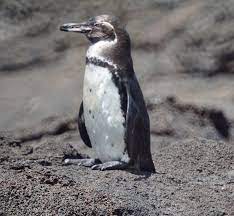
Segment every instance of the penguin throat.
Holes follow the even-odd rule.
[[[106,62],[111,65],[115,67],[117,67],[116,66],[113,61],[105,56],[104,55],[105,51],[107,50],[111,50],[117,43],[117,38],[116,36],[114,40],[106,40],[98,41],[98,42],[91,45],[88,50],[86,56],[89,59],[97,59],[101,61]]]

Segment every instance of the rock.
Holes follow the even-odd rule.
[[[127,171],[113,171],[101,172],[78,166],[61,166],[61,163],[53,163],[48,166],[39,166],[31,163],[30,167],[14,166],[14,169],[8,169],[6,165],[0,165],[0,177],[1,181],[0,200],[0,209],[7,215],[38,214],[43,214],[46,208],[47,214],[89,214],[102,215],[100,214],[127,215],[161,215],[165,214],[174,215],[178,213],[192,215],[214,215],[231,214],[233,210],[232,205],[232,196],[233,186],[230,181],[230,174],[232,170],[233,150],[232,144],[214,141],[201,138],[191,138],[172,142],[166,146],[160,145],[155,152],[156,143],[152,142],[153,158],[157,171],[154,175],[135,174]],[[52,143],[47,143],[47,145],[55,145],[59,137]],[[12,164],[10,155],[8,165]],[[47,154],[51,153],[46,148]],[[57,152],[53,152],[55,156]]]

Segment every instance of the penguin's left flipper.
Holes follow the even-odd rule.
[[[128,165],[127,163],[120,161],[109,161],[101,164],[97,164],[91,167],[92,170],[102,170],[100,171],[109,170],[115,170],[126,169]]]
[[[80,107],[78,118],[78,126],[80,135],[83,141],[87,146],[91,148],[92,146],[90,141],[89,136],[86,129],[85,122],[84,113],[83,106],[83,102],[82,100]]]

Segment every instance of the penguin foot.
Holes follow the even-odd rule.
[[[128,164],[124,162],[120,161],[111,161],[107,162],[100,164],[93,165],[91,168],[93,170],[102,170],[100,171],[108,170],[112,170],[123,169],[127,168],[127,166]]]
[[[76,165],[88,167],[92,167],[99,164],[101,162],[97,159],[65,159],[64,161],[65,165]]]

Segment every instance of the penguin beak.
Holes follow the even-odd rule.
[[[92,28],[89,24],[84,22],[85,23],[72,23],[62,24],[64,25],[60,26],[60,30],[62,31],[71,32],[86,33],[90,32],[92,29]]]

